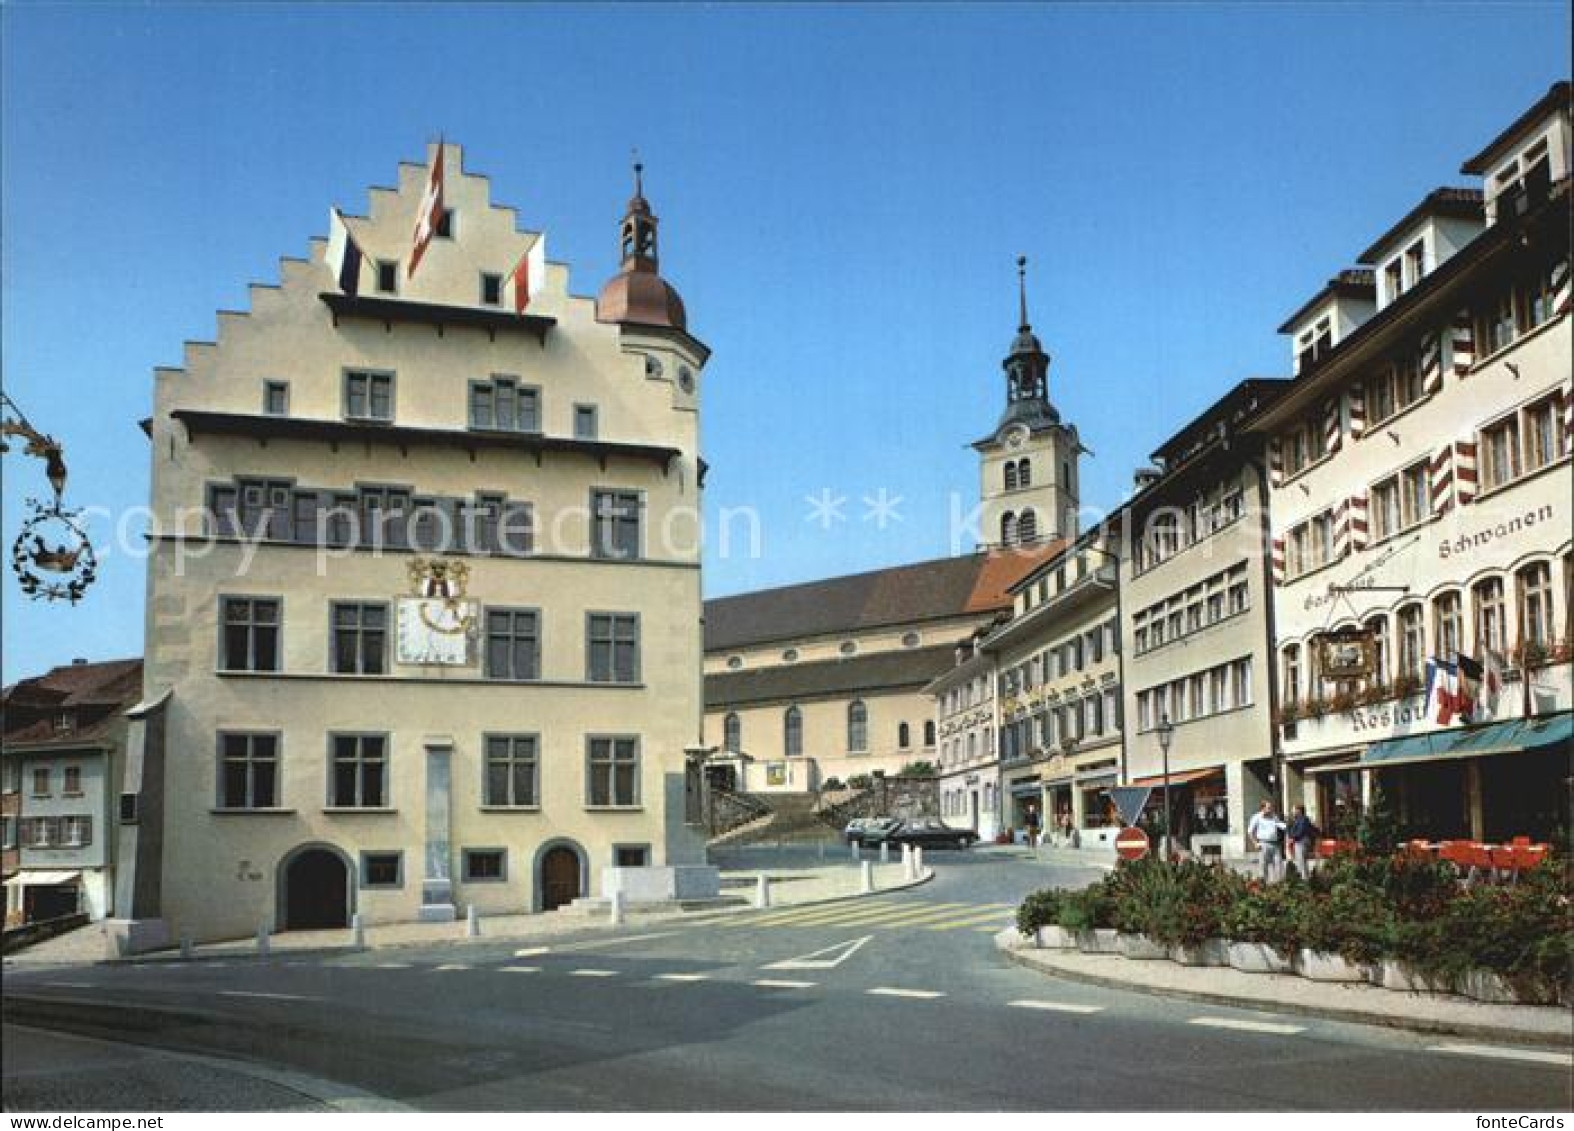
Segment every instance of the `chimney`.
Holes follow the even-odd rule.
[[[85,658],[81,657],[71,659],[71,666],[83,666],[87,665],[89,661]]]
[[[1161,472],[1155,467],[1140,467],[1133,472],[1133,481],[1136,491],[1140,492],[1154,485],[1161,477]]]

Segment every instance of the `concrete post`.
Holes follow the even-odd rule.
[[[266,924],[259,926],[256,938],[256,948],[259,956],[267,956],[270,951],[270,941],[269,932]]]
[[[194,948],[192,938],[189,932],[183,932],[180,937],[179,944],[181,961],[192,961]]]
[[[771,904],[770,889],[770,882],[767,874],[759,873],[757,879],[754,906],[759,909],[769,908]]]
[[[873,874],[873,864],[869,861],[862,861],[860,866],[861,878],[861,892],[865,894],[871,893],[875,890]]]
[[[856,841],[850,842],[850,852],[852,860],[856,862],[861,859],[860,844]]]
[[[365,949],[366,945],[364,924],[360,912],[355,912],[351,918],[352,945],[357,949]]]
[[[611,926],[623,925],[625,916],[624,893],[620,891],[615,891],[610,894],[609,901],[609,914]]]
[[[916,874],[914,870],[914,859],[912,846],[904,843],[902,847],[902,859],[903,875],[906,880],[912,880],[916,878]]]
[[[480,923],[477,908],[473,903],[467,906],[466,925],[466,938],[476,938],[481,936]]]
[[[889,841],[882,841],[880,845],[880,860],[881,864],[885,864],[889,863]]]
[[[921,846],[914,847],[914,868],[915,878],[920,878],[924,875],[923,858],[923,850]]]

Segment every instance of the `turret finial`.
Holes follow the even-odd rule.
[[[1020,317],[1019,330],[1025,330],[1031,329],[1028,320],[1025,287],[1025,270],[1028,258],[1024,255],[1018,255],[1017,262],[1019,281],[1019,311]]]
[[[643,193],[642,180],[643,164],[639,157],[638,147],[632,148],[633,164],[633,169],[635,176],[635,197],[642,197]]]

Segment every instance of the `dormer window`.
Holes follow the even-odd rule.
[[[1299,369],[1308,368],[1333,348],[1331,317],[1325,316],[1317,321],[1312,327],[1302,332],[1297,339],[1297,360]]]
[[[1405,252],[1404,263],[1409,286],[1415,286],[1425,277],[1426,269],[1425,242],[1419,240]]]
[[[1544,135],[1516,158],[1505,164],[1493,177],[1494,195],[1497,203],[1496,214],[1498,220],[1522,215],[1529,207],[1545,198],[1551,183],[1548,141]]]
[[[74,713],[67,711],[63,711],[56,714],[54,725],[57,733],[65,734],[69,733],[75,729]]]

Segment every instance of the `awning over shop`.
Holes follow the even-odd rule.
[[[41,870],[20,871],[4,881],[4,887],[51,886],[75,882],[81,878],[81,871]]]
[[[1012,782],[1009,787],[1011,795],[1015,796],[1036,795],[1040,792],[1041,784],[1037,777],[1030,780]]]
[[[1574,733],[1574,712],[1562,712],[1556,715],[1508,721],[1447,731],[1440,731],[1374,743],[1363,754],[1359,764],[1362,769],[1379,768],[1456,758],[1466,758],[1510,754],[1568,744]]]
[[[1168,780],[1172,786],[1200,780],[1215,776],[1222,776],[1224,771],[1222,766],[1210,768],[1171,772]],[[1164,784],[1165,779],[1162,774],[1134,779],[1127,784],[1134,786],[1152,786],[1159,787]]]

